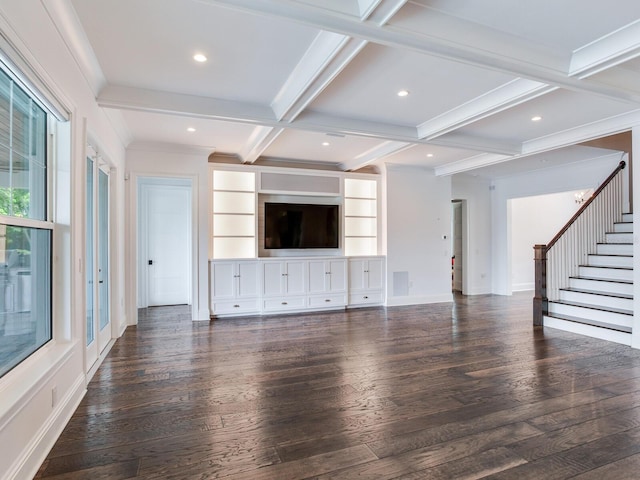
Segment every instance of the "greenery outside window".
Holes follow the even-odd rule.
[[[0,70],[0,377],[5,374],[52,339],[51,289],[52,223],[48,221],[47,198],[47,111],[7,72]]]

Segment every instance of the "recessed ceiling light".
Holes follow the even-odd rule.
[[[430,158],[434,156],[434,154],[430,153],[428,153],[427,155],[426,153],[426,157]]]
[[[331,143],[324,141],[326,142],[322,142],[322,146],[329,146],[330,144]]]
[[[409,91],[407,90],[401,90],[397,92],[397,96],[401,97],[405,97],[409,95]]]
[[[536,115],[531,118],[531,121],[536,122],[537,122],[542,120],[542,116]]]
[[[198,53],[193,56],[193,59],[198,62],[202,63],[207,61],[207,58],[204,54]]]
[[[192,133],[196,131],[197,130],[193,127],[188,127],[187,130],[188,132]]]

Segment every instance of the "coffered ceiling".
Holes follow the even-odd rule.
[[[503,0],[63,0],[46,4],[100,103],[121,127],[122,140],[133,148],[147,145],[196,148],[204,152],[249,163],[259,160],[321,162],[349,171],[384,162],[428,167],[440,175],[483,169],[475,174],[497,176],[538,165],[540,154],[554,164],[601,156],[603,151],[592,146],[570,147],[600,136],[621,132],[640,122],[640,1],[618,0],[614,3],[591,0],[538,0],[532,3]],[[192,58],[199,53],[208,59],[200,63]]]

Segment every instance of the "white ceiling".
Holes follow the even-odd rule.
[[[147,145],[196,148],[249,163],[262,159],[327,163],[348,170],[385,162],[433,168],[437,175],[463,172],[494,177],[603,155],[587,147],[549,151],[592,138],[623,131],[640,122],[640,1],[618,0],[615,6],[594,0],[516,2],[512,0],[124,0],[62,0],[50,6],[54,18],[95,93],[99,104],[111,112],[110,117],[122,121],[123,140],[133,147]],[[192,57],[196,52],[208,56],[208,62],[196,63]],[[410,92],[405,98],[396,95],[403,88]],[[544,117],[539,123],[530,121],[535,114]]]

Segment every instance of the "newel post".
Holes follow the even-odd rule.
[[[547,284],[546,280],[547,260],[547,245],[534,245],[535,280],[535,290],[533,302],[533,326],[543,326],[543,316],[548,313]]]

